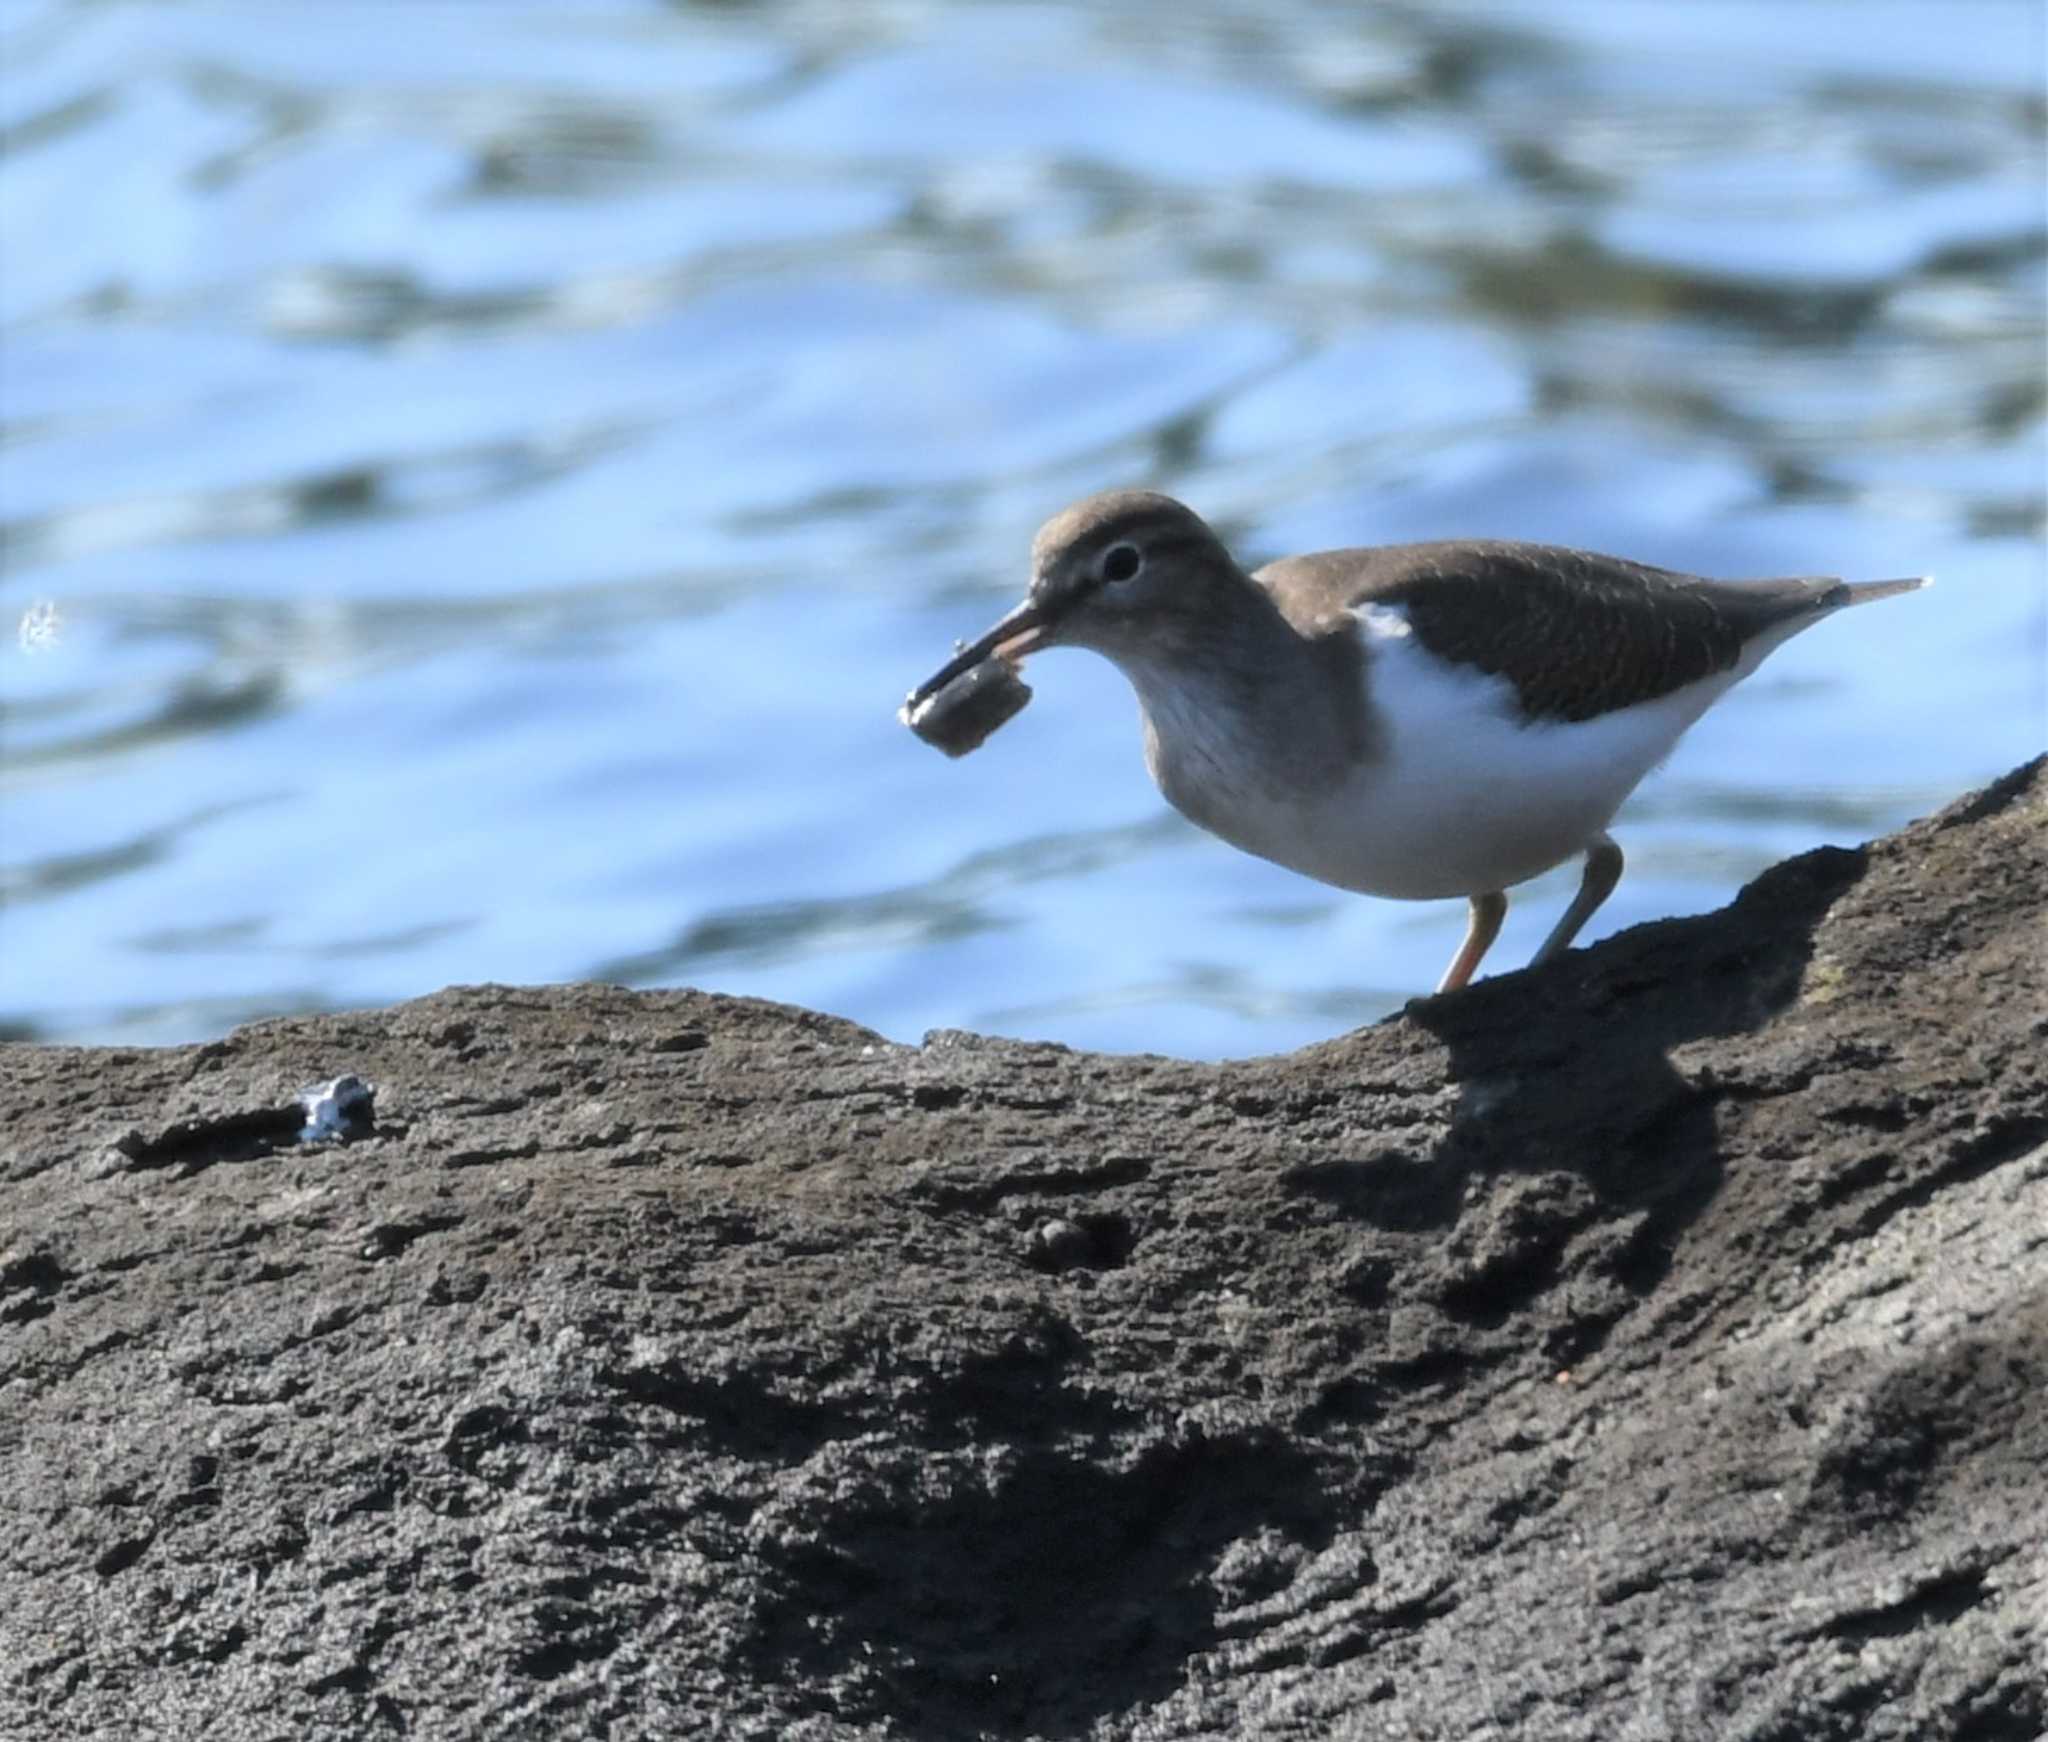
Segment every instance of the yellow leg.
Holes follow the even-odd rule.
[[[1456,990],[1468,983],[1484,955],[1499,933],[1508,907],[1507,897],[1502,891],[1472,896],[1469,901],[1470,913],[1466,934],[1460,948],[1447,969],[1437,989],[1438,994]]]
[[[1588,847],[1581,887],[1564,914],[1532,959],[1532,965],[1542,964],[1564,953],[1587,921],[1612,893],[1619,881],[1624,867],[1623,852],[1612,839],[1603,833]]]

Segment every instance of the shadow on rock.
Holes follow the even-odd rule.
[[[1760,1031],[1799,996],[1821,922],[1866,871],[1864,850],[1823,849],[1773,868],[1719,914],[1641,928],[1541,971],[1490,978],[1458,994],[1414,1002],[1405,1017],[1447,1048],[1454,1098],[1447,1129],[1426,1126],[1371,1155],[1313,1161],[1293,1171],[1296,1188],[1385,1233],[1440,1235],[1432,1293],[1446,1318],[1489,1330],[1565,1280],[1575,1284],[1575,1311],[1544,1336],[1545,1356],[1566,1365],[1596,1350],[1616,1318],[1658,1286],[1683,1233],[1713,1200],[1723,1180],[1716,1116],[1723,1099],[1744,1089],[1685,1061],[1691,1043]],[[1389,1375],[1420,1382],[1448,1376],[1459,1359],[1421,1347]]]
[[[1217,1642],[1217,1589],[1205,1575],[1229,1545],[1276,1538],[1311,1553],[1331,1538],[1334,1502],[1307,1455],[1272,1438],[1199,1436],[1149,1447],[1120,1469],[1089,1452],[1027,1451],[984,1480],[960,1466],[910,1475],[907,1492],[889,1492],[871,1468],[849,1473],[848,1492],[823,1508],[810,1496],[790,1537],[765,1543],[759,1642],[766,1679],[833,1686],[840,1718],[902,1725],[910,1736],[1080,1734],[1096,1721],[1167,1696],[1183,1681],[1188,1654]]]

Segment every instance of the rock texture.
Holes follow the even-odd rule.
[[[1293,1056],[1210,1067],[941,1034],[901,1047],[839,1020],[743,1000],[593,987],[459,989],[386,1011],[264,1023],[209,1045],[158,1051],[0,1048],[0,1736],[15,1737],[1729,1738],[2032,1741],[2048,1729],[2048,790],[2038,763],[1894,839],[1780,865],[1720,914],[1645,928]],[[346,1071],[376,1086],[374,1129],[349,1144],[295,1144],[298,1087]]]

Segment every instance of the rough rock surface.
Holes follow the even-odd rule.
[[[1782,864],[1720,914],[1648,927],[1289,1057],[1206,1066],[944,1035],[900,1047],[843,1021],[745,1000],[592,987],[459,989],[386,1011],[264,1023],[208,1045],[158,1051],[0,1048],[0,1736],[1527,1738],[2035,1739],[2048,1729],[2048,789],[2038,764],[1891,840]],[[349,1144],[295,1145],[297,1088],[348,1070],[376,1085],[375,1130]]]

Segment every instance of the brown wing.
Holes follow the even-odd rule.
[[[1334,630],[1352,607],[1372,603],[1401,607],[1415,636],[1435,656],[1509,680],[1529,718],[1578,721],[1655,698],[1735,665],[1747,643],[1774,628],[1816,615],[1847,596],[1840,582],[1822,578],[1726,584],[1568,548],[1507,542],[1451,541],[1319,553],[1276,561],[1255,574],[1296,629],[1311,634]]]

